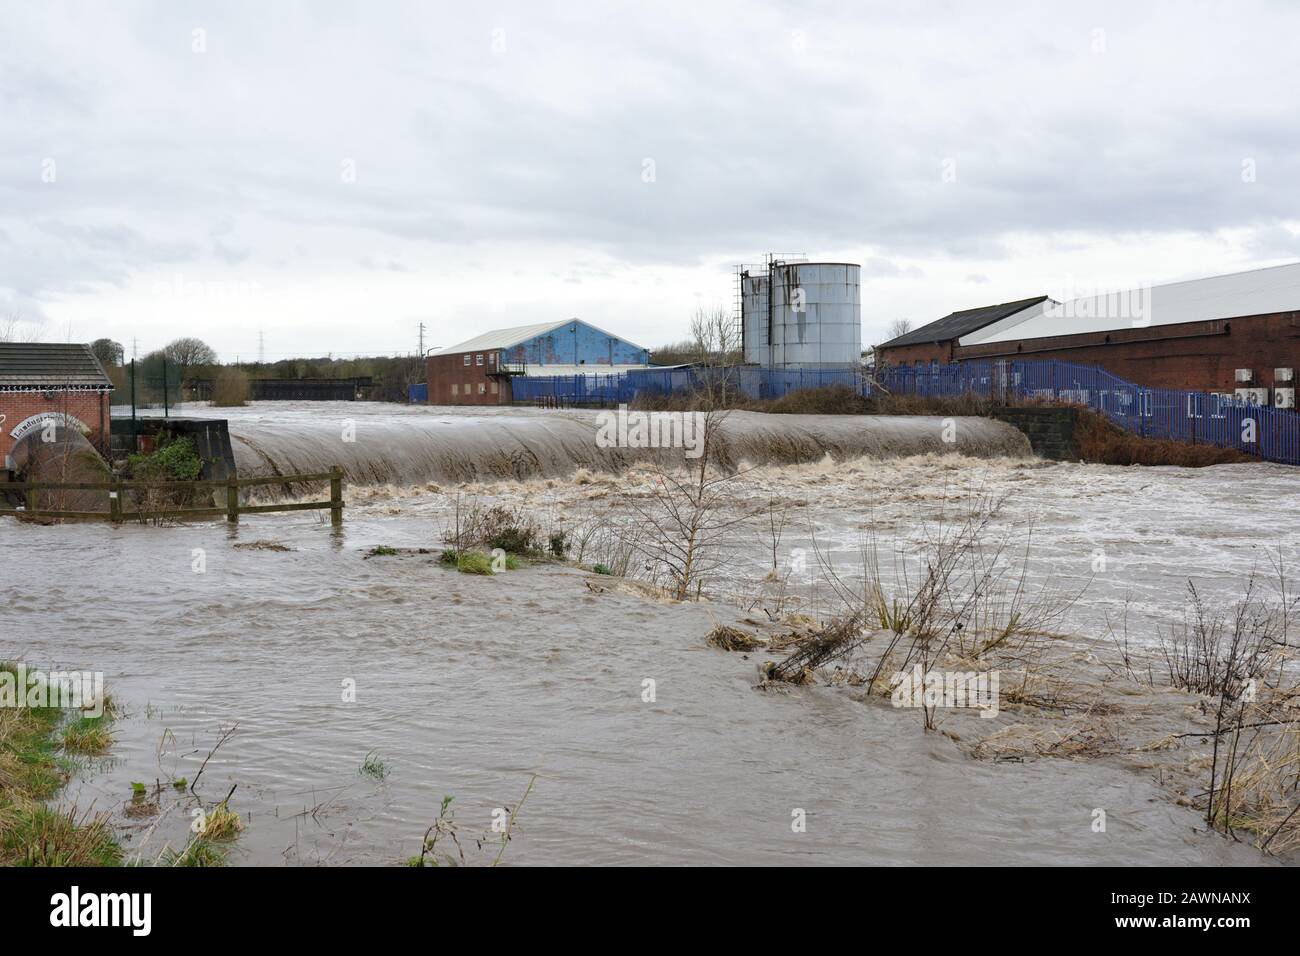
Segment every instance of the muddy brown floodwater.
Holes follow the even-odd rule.
[[[414,854],[448,794],[470,863],[487,862],[495,850],[474,843],[537,777],[504,860],[514,864],[1265,864],[1256,850],[1206,832],[1197,813],[1175,805],[1144,775],[1098,762],[1052,760],[1011,763],[971,760],[944,734],[923,734],[916,713],[866,702],[838,685],[755,691],[757,659],[707,648],[705,632],[737,611],[723,600],[675,605],[585,584],[589,574],[569,566],[537,565],[481,579],[438,566],[439,537],[457,499],[526,507],[556,526],[619,521],[650,480],[641,468],[616,474],[572,469],[597,464],[570,425],[552,425],[542,472],[522,482],[474,466],[461,483],[444,477],[458,446],[488,462],[481,415],[441,433],[428,422],[451,411],[346,404],[340,407],[258,406],[231,413],[231,428],[248,468],[328,463],[339,420],[352,418],[378,460],[370,479],[353,474],[342,532],[308,513],[245,517],[235,531],[215,523],[168,527],[0,524],[0,659],[103,672],[120,710],[111,756],[82,767],[63,800],[114,814],[129,852],[148,860],[185,842],[191,811],[227,795],[247,825],[231,851],[234,864],[399,863]],[[821,427],[803,464],[761,465],[741,475],[736,509],[779,500],[795,514],[779,552],[783,567],[795,548],[815,548],[852,567],[867,532],[902,548],[951,503],[973,493],[1006,496],[999,525],[1035,524],[1030,577],[1088,585],[1068,620],[1074,633],[1091,637],[1126,598],[1135,608],[1139,641],[1179,610],[1186,577],[1237,594],[1244,571],[1267,556],[1281,528],[1300,525],[1291,470],[1266,465],[1187,470],[1054,465],[996,451],[1001,432],[980,452],[840,460],[855,440],[844,421]],[[757,518],[736,525],[716,589],[734,598],[767,570],[771,555]],[[932,421],[878,431],[904,449],[931,442]],[[164,785],[158,816],[132,811],[131,782]],[[824,598],[809,570],[791,574],[813,608]],[[374,545],[436,550],[367,558]],[[358,772],[368,755],[388,768],[382,780]],[[197,800],[165,785],[198,777]],[[529,415],[510,413],[501,428],[528,430]],[[1095,809],[1106,809],[1107,832],[1092,831]],[[1099,548],[1108,561],[1102,574],[1090,569]]]
[[[239,728],[207,765],[197,791],[209,804],[239,785],[231,802],[248,824],[231,855],[233,863],[396,863],[415,853],[444,795],[453,795],[457,823],[466,833],[489,830],[494,808],[515,805],[532,774],[539,775],[505,859],[511,863],[713,864],[718,863],[1046,864],[1259,863],[1256,851],[1201,832],[1195,813],[1172,805],[1140,775],[1094,764],[1048,761],[1018,765],[972,761],[944,736],[921,733],[915,714],[864,705],[833,686],[774,693],[754,691],[754,662],[705,647],[709,605],[669,606],[617,592],[590,593],[577,569],[533,567],[485,579],[453,573],[418,555],[364,559],[373,544],[428,544],[429,522],[353,515],[341,536],[302,516],[253,518],[231,534],[224,527],[45,527],[0,523],[0,599],[6,609],[0,657],[102,671],[121,708],[112,757],[85,767],[65,796],[70,803],[114,812],[131,850],[146,859],[183,842],[191,803],[165,794],[163,819],[127,819],[131,782],[193,778],[225,727]],[[391,768],[382,782],[357,772],[369,752]],[[1091,832],[1092,811],[1108,808],[1107,833]],[[257,540],[275,540],[292,551],[236,548]],[[355,680],[356,703],[342,702],[341,682]],[[797,810],[806,812],[807,832],[791,831]],[[654,681],[654,701],[642,700],[646,681]],[[196,548],[207,567],[195,572]]]

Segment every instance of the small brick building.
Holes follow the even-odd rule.
[[[11,470],[10,453],[15,443],[53,419],[60,426],[67,424],[81,432],[101,451],[106,448],[109,432],[109,394],[114,386],[88,345],[52,343],[0,343],[0,461],[6,471]]]
[[[567,375],[620,371],[648,366],[649,351],[577,319],[563,321],[495,330],[443,349],[426,358],[427,402],[434,405],[485,405],[508,404],[512,401],[511,381],[516,376],[532,374]]]

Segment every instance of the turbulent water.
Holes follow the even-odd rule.
[[[563,476],[581,468],[621,471],[639,460],[682,461],[683,449],[602,447],[597,440],[599,412],[580,410],[555,411],[512,407],[464,409],[334,402],[326,403],[258,403],[243,409],[188,408],[184,414],[228,416],[233,449],[241,475],[319,473],[334,465],[343,466],[348,482],[367,484]],[[930,452],[985,456],[1028,455],[1026,438],[1011,426],[981,418],[778,416],[732,411],[719,427],[725,454],[735,465],[816,461],[831,453],[837,459],[857,456],[896,457]]]
[[[457,487],[405,481],[350,487],[342,532],[308,512],[248,517],[234,531],[218,524],[153,527],[0,523],[0,658],[102,671],[121,710],[112,756],[84,767],[65,796],[80,807],[110,811],[142,859],[183,843],[194,803],[165,787],[174,778],[200,779],[196,790],[208,806],[227,795],[246,821],[232,860],[255,863],[397,863],[414,854],[447,795],[470,863],[490,860],[493,811],[514,806],[537,774],[504,860],[513,863],[1251,864],[1264,861],[1254,850],[1203,832],[1199,818],[1136,773],[1094,762],[1054,760],[1003,764],[969,759],[944,735],[922,733],[915,713],[862,702],[840,686],[755,691],[755,661],[704,646],[713,618],[735,613],[722,603],[672,605],[587,586],[581,570],[540,565],[483,579],[443,569],[433,553],[366,558],[374,545],[435,549],[456,497],[530,508],[555,527],[617,521],[651,478],[635,470],[516,481],[480,477]],[[1263,464],[1202,469],[1119,469],[954,455],[836,461],[826,450],[800,466],[763,465],[737,475],[737,508],[754,512],[735,529],[721,575],[732,591],[759,577],[771,559],[757,506],[780,500],[795,514],[778,551],[783,567],[794,547],[821,548],[851,566],[867,532],[891,547],[974,494],[1005,497],[998,526],[1013,530],[1037,522],[1029,559],[1035,576],[1088,584],[1070,620],[1082,633],[1130,598],[1145,619],[1170,619],[1188,575],[1229,594],[1299,515],[1288,469]],[[289,409],[280,424],[262,407],[240,412],[231,430],[285,470],[320,467],[326,426],[290,427],[311,410]],[[391,440],[404,448],[433,447],[421,423],[453,413],[354,406],[357,435],[421,433]],[[517,431],[564,427],[511,412],[454,425],[486,449],[489,418]],[[131,782],[163,783],[162,816],[131,815]],[[433,458],[389,452],[384,468],[424,467]],[[382,781],[358,772],[367,755],[388,767]],[[1091,830],[1096,807],[1110,808],[1106,834]],[[1094,572],[1098,548],[1110,563]],[[791,829],[802,810],[806,831]]]

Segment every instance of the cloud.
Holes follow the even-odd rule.
[[[1193,18],[1175,7],[1103,2],[1083,11],[1010,1],[992,30],[984,10],[952,3],[929,11],[894,5],[675,4],[620,8],[616,17],[600,4],[507,4],[487,14],[411,3],[392,13],[360,5],[287,5],[271,17],[256,3],[86,5],[69,12],[37,6],[11,18],[0,44],[5,135],[0,135],[0,231],[11,237],[0,260],[0,286],[50,314],[66,307],[70,291],[127,285],[139,273],[203,262],[237,273],[279,267],[284,285],[310,286],[337,272],[444,272],[461,284],[485,270],[487,294],[522,293],[516,267],[559,248],[601,265],[602,276],[565,266],[538,311],[569,313],[564,295],[591,294],[609,310],[675,326],[631,279],[709,267],[718,287],[681,289],[680,300],[729,297],[725,263],[796,248],[815,258],[858,249],[865,278],[890,278],[962,307],[967,285],[1024,251],[1007,237],[1027,237],[1047,251],[1065,229],[1100,245],[1137,231],[1149,236],[1147,275],[1182,272],[1188,264],[1161,258],[1162,237],[1238,230],[1260,256],[1297,249],[1278,222],[1300,222],[1300,132],[1291,95],[1300,76],[1290,45],[1300,26],[1300,8],[1276,2],[1209,7]],[[878,307],[899,312],[917,296],[890,291]],[[41,179],[45,159],[56,161],[57,179]],[[203,52],[193,49],[196,24],[206,32]]]

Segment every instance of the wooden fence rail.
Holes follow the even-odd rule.
[[[27,502],[32,502],[31,493],[37,491],[108,491],[110,508],[108,512],[53,509],[20,509],[0,508],[0,515],[22,515],[32,517],[56,517],[120,522],[129,518],[212,518],[224,515],[229,523],[237,523],[239,515],[329,509],[333,526],[342,525],[343,470],[336,466],[324,473],[288,475],[255,478],[203,479],[191,481],[156,481],[122,480],[99,482],[0,482],[0,491],[22,491]],[[124,509],[125,492],[134,491],[205,489],[226,489],[225,507],[179,507],[129,511]],[[240,488],[275,485],[290,485],[325,481],[330,482],[330,498],[324,501],[292,502],[261,505],[239,504]]]

